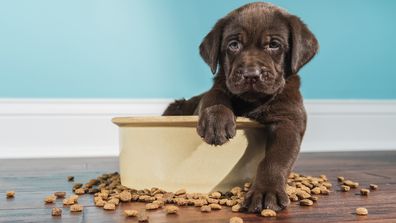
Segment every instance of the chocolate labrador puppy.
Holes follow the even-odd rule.
[[[306,127],[306,115],[300,90],[300,79],[297,72],[314,57],[319,47],[316,38],[302,21],[297,17],[271,4],[262,2],[248,4],[233,11],[217,22],[214,27],[203,40],[200,46],[200,53],[203,59],[210,67],[213,74],[215,74],[213,87],[208,91],[188,100],[178,100],[168,106],[163,115],[188,115],[199,114],[197,132],[207,143],[215,145],[222,145],[236,134],[235,125],[236,116],[244,116],[263,124],[264,128],[245,131],[249,144],[254,144],[255,140],[265,138],[266,142],[262,149],[265,154],[264,158],[259,162],[252,186],[245,196],[243,206],[244,210],[250,212],[259,212],[264,208],[280,210],[286,207],[290,202],[285,190],[288,176],[299,152]]]

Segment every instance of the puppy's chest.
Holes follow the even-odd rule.
[[[232,100],[233,111],[236,116],[243,116],[248,117],[252,112],[256,112],[258,108],[262,114],[263,112],[263,115],[269,111],[269,104],[265,103],[256,104],[250,103],[247,102],[236,98],[237,99]]]

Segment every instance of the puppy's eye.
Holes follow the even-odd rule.
[[[279,42],[275,40],[271,40],[271,41],[268,46],[269,49],[274,50],[279,49],[281,45],[280,44]]]
[[[229,42],[228,45],[228,49],[233,52],[235,52],[239,51],[241,47],[241,43],[235,40],[233,40]]]

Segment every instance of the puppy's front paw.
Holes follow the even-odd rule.
[[[275,211],[279,211],[287,207],[290,203],[288,196],[283,188],[284,187],[274,188],[263,188],[259,189],[259,188],[253,186],[246,194],[242,206],[242,211],[256,213],[260,213],[264,209],[271,209]]]
[[[199,119],[197,129],[197,133],[203,138],[206,143],[213,145],[221,145],[227,142],[231,138],[235,136],[236,132],[236,119],[232,111],[228,108],[223,105],[215,105],[207,108],[201,113]]]

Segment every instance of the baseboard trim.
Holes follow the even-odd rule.
[[[118,156],[118,134],[117,127],[110,122],[111,118],[117,116],[160,115],[165,108],[173,100],[163,99],[141,99],[137,100],[89,99],[0,99],[0,158],[64,157],[95,156]],[[302,147],[302,152],[385,150],[396,150],[396,138],[394,134],[396,130],[396,100],[305,100],[305,104],[308,114],[308,126]]]

